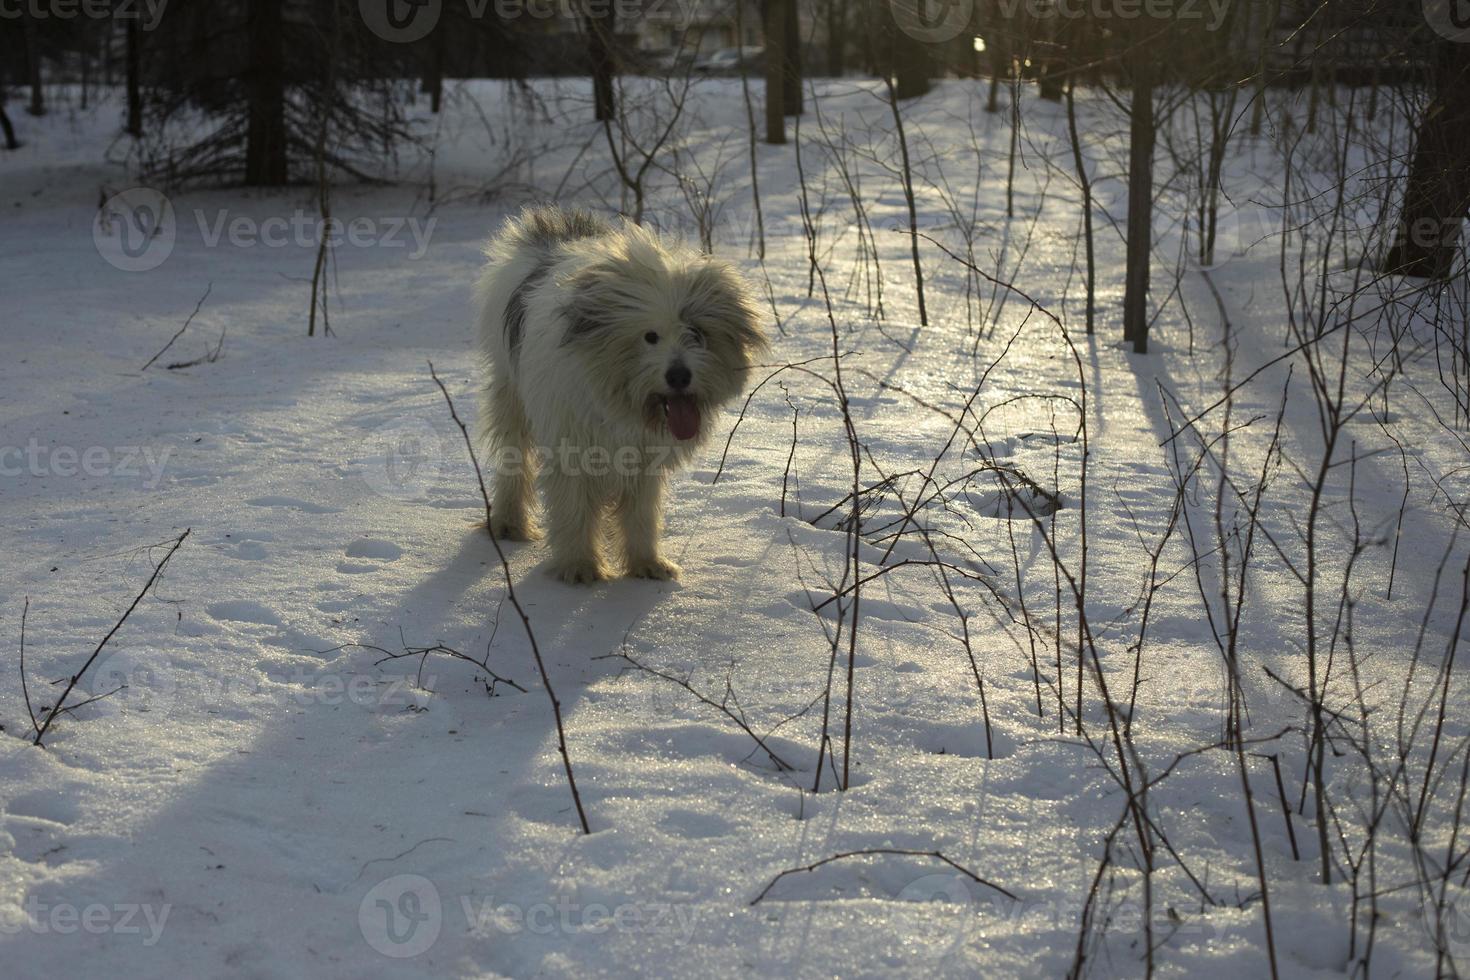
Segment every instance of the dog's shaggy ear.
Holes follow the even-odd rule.
[[[564,345],[591,338],[616,325],[628,307],[634,306],[635,297],[629,294],[626,282],[611,262],[604,261],[594,263],[577,271],[562,282],[562,287],[571,298],[562,309],[569,325],[562,341]]]
[[[721,334],[740,348],[748,356],[759,355],[769,347],[769,340],[763,328],[762,318],[743,276],[730,264],[720,260],[706,258],[694,273],[682,315],[689,322],[707,334]]]
[[[562,343],[568,344],[598,336],[610,329],[637,324],[646,319],[651,309],[667,306],[671,280],[669,257],[657,240],[647,230],[627,224],[619,234],[605,238],[583,240],[570,247],[594,259],[561,282],[561,289],[572,298],[562,310],[570,324]]]

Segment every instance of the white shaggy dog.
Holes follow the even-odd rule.
[[[692,457],[712,431],[716,409],[742,392],[754,356],[768,344],[748,287],[734,268],[682,246],[663,243],[648,231],[628,223],[613,226],[587,213],[547,207],[527,209],[507,223],[486,249],[489,262],[478,284],[481,347],[490,371],[482,399],[482,432],[491,446],[495,481],[490,533],[504,539],[530,540],[539,534],[533,514],[533,481],[539,479],[545,498],[552,573],[568,583],[591,582],[609,577],[608,538],[618,543],[628,575],[661,579],[676,578],[679,569],[659,552],[661,501],[666,475]]]

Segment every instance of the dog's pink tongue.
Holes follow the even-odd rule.
[[[679,440],[686,440],[694,438],[698,435],[700,420],[699,410],[695,399],[688,395],[674,395],[667,398],[666,403],[667,407],[666,412],[668,425],[672,434]]]

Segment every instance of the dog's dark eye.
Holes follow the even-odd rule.
[[[651,331],[646,333],[644,338],[647,343],[651,345],[657,343],[659,339],[658,333]]]

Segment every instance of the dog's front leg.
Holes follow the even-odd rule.
[[[655,475],[642,475],[624,487],[618,508],[628,574],[635,577],[665,580],[676,579],[680,571],[677,565],[661,556],[659,552],[659,540],[661,527],[663,479]]]
[[[601,521],[604,508],[604,501],[595,480],[586,476],[570,475],[550,466],[544,477],[545,501],[549,519],[547,534],[552,554],[549,570],[554,576],[570,584],[596,582],[609,577],[602,559],[600,548]]]

